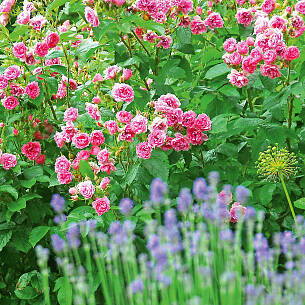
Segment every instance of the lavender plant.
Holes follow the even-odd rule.
[[[225,185],[219,194],[218,175],[211,172],[208,184],[205,179],[199,178],[194,181],[192,192],[188,189],[182,189],[178,198],[174,200],[169,199],[167,185],[157,178],[152,182],[150,200],[144,203],[142,210],[137,209],[131,200],[124,198],[120,204],[122,219],[112,222],[107,233],[100,232],[98,220],[89,220],[77,223],[64,221],[65,217],[60,213],[61,228],[68,226],[65,238],[56,233],[52,237],[53,249],[57,256],[56,262],[63,275],[59,280],[62,285],[61,293],[57,295],[59,304],[90,304],[123,305],[153,304],[224,305],[258,305],[262,304],[287,305],[300,305],[305,303],[304,281],[305,277],[305,237],[301,237],[305,230],[304,218],[300,216],[296,217],[297,231],[293,233],[289,231],[275,234],[270,248],[268,241],[262,232],[264,217],[262,211],[256,215],[254,208],[242,206],[249,194],[249,190],[242,186],[235,188],[236,202],[229,208],[232,197],[231,186]],[[54,303],[50,300],[47,273],[46,256],[47,252],[40,248],[37,252],[39,265],[42,269],[46,304]],[[139,230],[142,224],[133,222],[127,218],[139,213],[146,214],[145,230]],[[62,214],[62,198],[55,196],[51,205]],[[144,240],[145,248],[140,250]]]

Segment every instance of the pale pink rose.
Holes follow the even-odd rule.
[[[60,38],[58,34],[59,33],[53,32],[47,35],[49,36],[46,37],[46,41],[49,48],[55,48],[59,42],[60,40]]]
[[[13,46],[12,51],[15,57],[20,59],[24,59],[26,54],[27,48],[23,42],[16,42],[18,43],[14,43]]]
[[[92,198],[95,192],[95,188],[91,181],[92,180],[87,180],[83,182],[80,182],[77,186],[77,188],[80,194],[87,199],[88,199]]]
[[[6,77],[2,74],[0,74],[0,89],[5,89],[8,85],[8,81]]]
[[[58,31],[61,32],[67,32],[69,30],[70,26],[70,20],[66,20],[62,25],[58,27]]]
[[[114,79],[119,74],[122,69],[122,68],[116,65],[112,65],[114,66],[111,66],[106,69],[105,69],[103,73],[106,80],[110,79]]]
[[[93,200],[92,205],[98,215],[100,216],[109,211],[110,207],[110,202],[106,195],[102,198],[97,198],[94,202]]]
[[[100,167],[94,162],[89,162],[89,164],[94,174],[97,175],[100,171]]]
[[[110,153],[106,148],[102,150],[97,154],[97,160],[98,160],[100,164],[104,164],[105,163],[109,160]]]
[[[55,166],[55,172],[57,173],[65,171],[69,171],[71,167],[71,163],[65,156],[61,156],[56,159]]]
[[[265,65],[261,65],[260,70],[263,76],[266,76],[272,79],[277,78],[281,76],[281,72],[279,70],[279,66],[272,64],[263,64]]]
[[[239,222],[238,221],[241,215],[245,215],[246,213],[246,208],[238,203],[239,202],[234,202],[230,210],[230,221],[233,223]]]
[[[245,74],[234,69],[232,69],[230,73],[227,77],[228,78],[230,83],[235,86],[240,88],[247,85],[249,80],[248,79]]]
[[[254,18],[253,14],[252,14],[251,10],[248,10],[243,8],[239,8],[236,15],[235,16],[236,19],[239,24],[243,24],[246,27],[250,25],[253,22]]]
[[[189,140],[184,136],[180,133],[176,133],[175,138],[171,140],[171,145],[174,150],[179,151],[186,151],[190,149],[190,147]]]
[[[16,108],[19,104],[19,102],[17,98],[13,96],[8,96],[8,97],[2,100],[2,103],[5,108],[9,110],[12,110]]]
[[[75,187],[73,187],[69,189],[69,194],[72,195],[76,195],[78,192],[77,188]]]
[[[101,74],[99,74],[99,73],[95,75],[92,81],[94,83],[101,81],[102,82],[104,80]]]
[[[57,173],[57,178],[60,184],[68,184],[72,181],[73,177],[72,173],[68,171],[62,171]]]
[[[202,34],[202,33],[207,31],[207,28],[204,22],[200,17],[201,16],[195,15],[197,16],[194,16],[191,22],[191,31],[193,34],[194,35],[198,35]]]
[[[226,39],[224,43],[223,42],[223,47],[225,51],[230,53],[231,52],[235,51],[237,47],[237,44],[236,39],[235,39],[231,37],[231,38]]]
[[[100,119],[101,115],[97,105],[93,104],[87,102],[85,105],[86,105],[86,108],[85,108],[88,113],[94,120],[98,121]]]
[[[34,3],[30,2],[27,0],[25,0],[23,3],[23,10],[31,13],[31,12],[35,10],[35,6]]]
[[[152,149],[152,148],[148,142],[141,142],[143,143],[139,143],[136,148],[136,153],[139,158],[145,159],[149,159],[151,155]]]
[[[4,72],[4,75],[7,80],[12,80],[16,79],[20,76],[22,72],[19,66],[15,65],[11,65],[13,66],[9,66]]]
[[[103,177],[99,186],[99,188],[104,189],[109,185],[110,181],[111,180],[107,177],[104,177],[104,179]]]
[[[48,44],[45,42],[38,42],[35,47],[35,52],[38,56],[43,57],[44,57],[48,54],[49,48]]]
[[[5,170],[9,170],[11,168],[15,167],[17,164],[17,159],[15,155],[7,153],[3,153],[1,156],[1,160],[0,160],[2,165]]]
[[[134,92],[131,86],[130,86],[126,84],[123,84],[115,83],[112,89],[112,95],[115,101],[120,102],[125,102],[129,103],[133,101],[134,99]]]
[[[115,134],[118,130],[118,126],[116,121],[112,120],[108,120],[110,121],[106,121],[104,124],[105,128],[108,130],[111,135]]]
[[[64,146],[65,142],[64,135],[63,137],[63,132],[59,132],[57,130],[54,136],[54,139],[58,147],[62,148]]]
[[[156,101],[158,102],[162,102],[169,106],[169,107],[174,108],[179,108],[181,104],[179,100],[175,95],[168,93],[168,94],[160,96],[160,98]]]
[[[133,117],[133,116],[130,112],[126,111],[122,110],[124,111],[120,111],[116,113],[116,117],[119,122],[126,124],[130,122]]]
[[[86,133],[80,133],[73,136],[72,141],[72,143],[76,148],[81,149],[85,148],[85,147],[89,146],[90,142],[90,139],[88,134]]]
[[[133,131],[137,134],[145,133],[147,131],[147,127],[148,119],[145,117],[139,114],[138,114],[131,120],[130,125]]]
[[[275,8],[275,1],[273,0],[265,0],[261,6],[261,10],[266,13],[268,14],[272,12]]]
[[[302,1],[298,1],[295,6],[295,10],[301,14],[305,15],[305,1],[303,0]]]
[[[94,146],[98,146],[102,145],[105,141],[105,138],[101,130],[95,130],[91,133],[90,138],[90,143]]]
[[[16,22],[21,25],[24,25],[28,23],[30,19],[30,13],[28,11],[24,11],[20,13],[17,17],[17,18]]]
[[[300,52],[298,48],[299,47],[293,46],[289,46],[286,50],[284,54],[284,59],[290,61],[291,61],[298,58],[300,56]]]
[[[100,22],[99,23],[99,19],[97,13],[97,12],[90,7],[86,6],[85,9],[85,15],[86,21],[92,25],[92,27],[98,27]]]
[[[123,82],[129,80],[132,76],[133,74],[131,70],[129,69],[124,69],[122,73],[121,80]]]
[[[64,113],[64,117],[63,121],[67,122],[71,122],[77,120],[78,116],[78,109],[76,108],[71,107],[67,109],[66,109]]]
[[[46,24],[47,21],[46,18],[41,15],[36,15],[36,16],[30,19],[29,22],[30,26],[32,26],[34,30],[40,31],[42,27]]]
[[[28,96],[32,99],[36,99],[39,95],[40,94],[40,90],[37,82],[35,81],[34,81],[30,83],[26,86],[25,91]]]

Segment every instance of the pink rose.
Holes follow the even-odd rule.
[[[43,57],[44,57],[48,54],[49,48],[48,44],[45,42],[38,42],[35,47],[35,52],[38,56]]]
[[[23,42],[17,42],[19,43],[14,43],[13,46],[12,51],[15,57],[21,59],[25,58],[26,53],[27,49],[27,48]]]
[[[60,39],[59,35],[55,32],[53,32],[49,34],[46,38],[46,42],[49,48],[53,48],[56,47],[60,40]]]
[[[253,14],[252,14],[251,10],[248,10],[243,8],[239,8],[236,15],[235,16],[236,19],[239,24],[243,24],[246,27],[250,25],[253,22],[254,18]]]
[[[59,132],[57,130],[54,136],[54,139],[58,147],[62,148],[63,147],[65,143],[64,134],[63,132]]]
[[[170,36],[158,36],[158,40],[159,38],[160,40],[157,45],[157,47],[161,47],[161,46],[165,49],[169,49],[173,40]]]
[[[100,119],[101,115],[97,105],[89,103],[86,103],[86,108],[85,108],[88,113],[94,120],[98,121]]]
[[[167,125],[170,126],[174,126],[176,124],[181,124],[183,120],[183,111],[179,108],[175,109],[171,109],[166,113]]]
[[[240,88],[247,85],[249,80],[248,79],[245,74],[234,69],[232,69],[230,73],[227,77],[228,78],[230,83],[235,86],[239,88]]]
[[[122,69],[122,68],[116,65],[112,65],[114,66],[111,66],[105,69],[103,73],[106,80],[109,79],[114,79]]]
[[[164,103],[170,107],[173,108],[179,108],[181,104],[179,100],[175,95],[168,93],[168,94],[160,96],[160,97],[157,102]]]
[[[271,64],[276,60],[277,56],[277,54],[275,50],[269,49],[271,50],[267,50],[264,54],[264,62],[267,64]]]
[[[83,182],[80,182],[77,186],[77,188],[80,194],[87,199],[88,199],[92,198],[95,192],[95,188],[92,183],[91,180],[87,180]]]
[[[68,184],[72,181],[73,177],[72,173],[68,171],[62,171],[57,173],[57,178],[60,184]]]
[[[130,124],[133,131],[137,134],[145,133],[147,130],[147,125],[148,121],[147,118],[139,114],[138,114],[131,120]]]
[[[265,0],[261,6],[261,10],[266,13],[268,14],[272,12],[274,10],[275,6],[275,1],[273,0]]]
[[[133,116],[130,112],[126,111],[122,110],[124,111],[120,111],[116,113],[116,117],[119,122],[126,124],[130,122],[130,121],[133,117]]]
[[[279,66],[272,64],[263,64],[265,65],[261,65],[260,70],[263,76],[266,76],[272,79],[277,78],[281,76],[281,72],[279,70]]]
[[[9,170],[11,168],[15,167],[17,164],[17,160],[15,155],[7,153],[3,153],[1,156],[0,162],[5,170]]]
[[[247,43],[245,42],[247,41],[242,41],[238,43],[237,46],[237,50],[239,54],[245,55],[249,53],[249,48]]]
[[[243,70],[251,74],[254,73],[257,67],[257,65],[255,61],[251,55],[250,56],[244,57],[242,62],[242,66]]]
[[[240,53],[236,52],[231,53],[228,57],[228,60],[231,65],[235,65],[235,66],[240,64],[242,60],[242,55],[241,57]]]
[[[177,133],[175,138],[171,141],[172,148],[177,151],[186,151],[190,149],[190,147],[189,140],[181,134],[179,133]]]
[[[206,18],[204,22],[206,26],[210,27],[212,29],[218,28],[222,28],[224,24],[224,22],[222,18],[219,13],[214,13],[216,12],[212,13]]]
[[[121,80],[122,82],[125,81],[129,80],[132,76],[133,74],[131,70],[129,69],[124,69],[122,73]]]
[[[90,139],[88,134],[86,133],[79,133],[75,135],[74,135],[72,139],[72,143],[75,147],[79,149],[83,149],[88,146],[89,146],[90,142]]]
[[[102,198],[97,198],[94,202],[93,200],[92,205],[98,215],[100,216],[105,213],[109,211],[110,207],[110,202],[106,195]]]
[[[190,12],[193,11],[193,1],[191,0],[179,0],[181,1],[177,1],[177,10],[182,12],[182,13],[186,15]]]
[[[13,65],[9,67],[4,71],[4,75],[7,80],[12,80],[16,79],[21,75],[21,71],[20,67],[16,65]]]
[[[93,103],[96,104],[100,104],[101,102],[101,98],[99,96],[95,96],[92,100]]]
[[[5,89],[8,85],[8,81],[6,77],[2,74],[0,74],[0,89]]]
[[[112,95],[115,101],[120,102],[125,102],[129,103],[133,101],[134,97],[134,92],[131,86],[130,86],[126,84],[121,84],[117,83],[113,86],[112,91]]]
[[[191,128],[187,128],[187,137],[190,143],[194,145],[200,145],[204,142],[202,141],[207,141],[208,139],[207,135],[206,135],[199,129],[195,127],[189,127]]]
[[[111,180],[107,177],[104,177],[104,179],[103,177],[99,186],[99,188],[104,189],[109,185],[110,181]]]
[[[100,170],[107,173],[109,176],[111,173],[111,171],[116,171],[116,169],[113,163],[113,160],[110,160],[105,163],[101,165]]]
[[[227,38],[223,44],[223,47],[225,51],[230,53],[231,52],[235,51],[237,46],[237,44],[236,39],[232,38],[228,38],[228,40]]]
[[[238,203],[239,202],[234,202],[230,210],[230,220],[233,224],[234,223],[238,222],[240,214],[245,215],[246,211],[246,208]]]
[[[76,108],[71,107],[67,109],[66,109],[64,113],[64,117],[63,121],[67,122],[71,122],[77,120],[78,116],[78,109]]]
[[[13,96],[8,96],[8,97],[2,100],[2,103],[5,108],[9,110],[12,110],[16,108],[19,104],[19,102],[17,98]]]
[[[82,150],[78,152],[76,156],[77,159],[82,160],[88,160],[90,156],[90,152],[87,150]]]
[[[85,8],[85,15],[86,21],[92,25],[92,27],[98,27],[100,23],[99,20],[98,16],[96,11],[91,8],[87,6]]]
[[[94,83],[101,81],[103,81],[104,80],[101,74],[99,74],[99,73],[95,75],[92,81]]]
[[[78,133],[78,131],[74,126],[72,122],[67,122],[66,125],[61,127],[63,131],[63,137],[65,141],[65,142],[69,143],[71,142],[73,137]]]
[[[295,10],[301,14],[305,15],[305,2],[304,0],[302,1],[298,1],[295,6]]]
[[[46,18],[41,15],[36,15],[36,16],[31,19],[30,19],[29,23],[33,28],[34,29],[38,31],[40,31],[42,27],[46,24],[47,21]]]
[[[104,164],[105,163],[109,160],[110,153],[106,148],[102,150],[97,154],[97,160],[98,160],[100,164]]]
[[[115,134],[118,130],[118,126],[116,121],[112,120],[108,120],[110,121],[106,121],[105,124],[104,123],[106,129],[108,130],[111,135]]]
[[[123,130],[120,134],[119,136],[119,140],[124,141],[124,140],[128,142],[132,142],[134,137],[135,137],[135,133],[131,127],[131,125],[129,124],[125,126]]]
[[[22,154],[26,155],[30,160],[34,160],[40,155],[41,151],[41,146],[39,142],[35,141],[36,142],[28,142],[28,143],[23,145],[21,150]]]
[[[36,64],[36,61],[33,53],[31,52],[30,52],[26,54],[25,60],[28,65],[32,65]]]
[[[102,145],[105,141],[105,138],[102,132],[103,131],[98,130],[94,130],[91,134],[90,137],[90,141],[93,146],[98,146]]]
[[[156,129],[155,129],[149,134],[148,138],[148,142],[150,146],[154,148],[155,147],[159,147],[163,145],[166,139],[166,133],[164,131]]]
[[[36,99],[39,96],[40,92],[39,86],[37,82],[35,81],[34,81],[30,83],[26,86],[25,91],[28,96],[32,99]]]
[[[24,11],[20,13],[17,17],[17,18],[16,22],[21,25],[24,25],[28,23],[30,19],[30,13],[28,11]]]
[[[287,60],[291,61],[298,58],[300,55],[300,53],[298,47],[294,46],[291,46],[287,48],[284,54],[284,58]]]
[[[188,111],[183,114],[182,125],[182,126],[187,127],[191,127],[194,123],[197,116],[195,112],[191,110],[192,111]]]
[[[200,17],[201,16],[195,15],[197,16],[194,16],[191,22],[191,31],[193,34],[194,35],[198,35],[202,34],[202,33],[207,31],[207,28],[204,22]]]
[[[36,164],[40,165],[45,163],[46,158],[44,154],[42,154],[38,156],[35,160]]]
[[[71,167],[71,163],[65,156],[61,156],[56,159],[55,166],[55,172],[57,173],[65,171],[69,171]]]
[[[141,142],[143,143],[139,143],[136,148],[136,153],[139,158],[145,159],[149,159],[151,155],[152,149],[148,142]]]

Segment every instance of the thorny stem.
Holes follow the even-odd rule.
[[[291,212],[294,220],[297,225],[296,221],[296,218],[294,209],[290,198],[289,194],[287,190],[286,185],[283,178],[283,176],[281,173],[280,178],[281,182],[286,196]]]
[[[145,51],[149,57],[151,56],[149,52],[145,46],[142,42],[138,37],[134,31],[133,30],[131,31],[134,36],[139,43]]]

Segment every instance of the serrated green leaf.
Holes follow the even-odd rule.
[[[8,231],[4,232],[0,232],[0,253],[2,250],[7,244],[10,240],[12,235],[12,231]]]
[[[92,180],[94,180],[94,173],[88,161],[84,160],[80,160],[79,165],[79,169],[83,177],[88,177]]]
[[[46,235],[50,228],[51,227],[45,226],[39,226],[33,229],[32,230],[30,234],[29,241],[32,246],[35,247],[36,244]]]
[[[305,210],[305,197],[299,199],[295,201],[294,202],[294,206],[297,208]]]
[[[151,155],[150,159],[146,160],[143,160],[143,165],[154,178],[160,177],[164,182],[167,182],[169,173],[169,163],[168,158],[165,152],[157,150],[154,150]]]
[[[31,180],[32,178],[36,178],[43,175],[43,168],[40,166],[33,166],[33,167],[25,169],[24,172],[24,176],[27,180]]]
[[[18,192],[15,188],[10,185],[1,185],[0,188],[0,193],[3,192],[8,193],[12,196],[17,200],[18,198]]]

